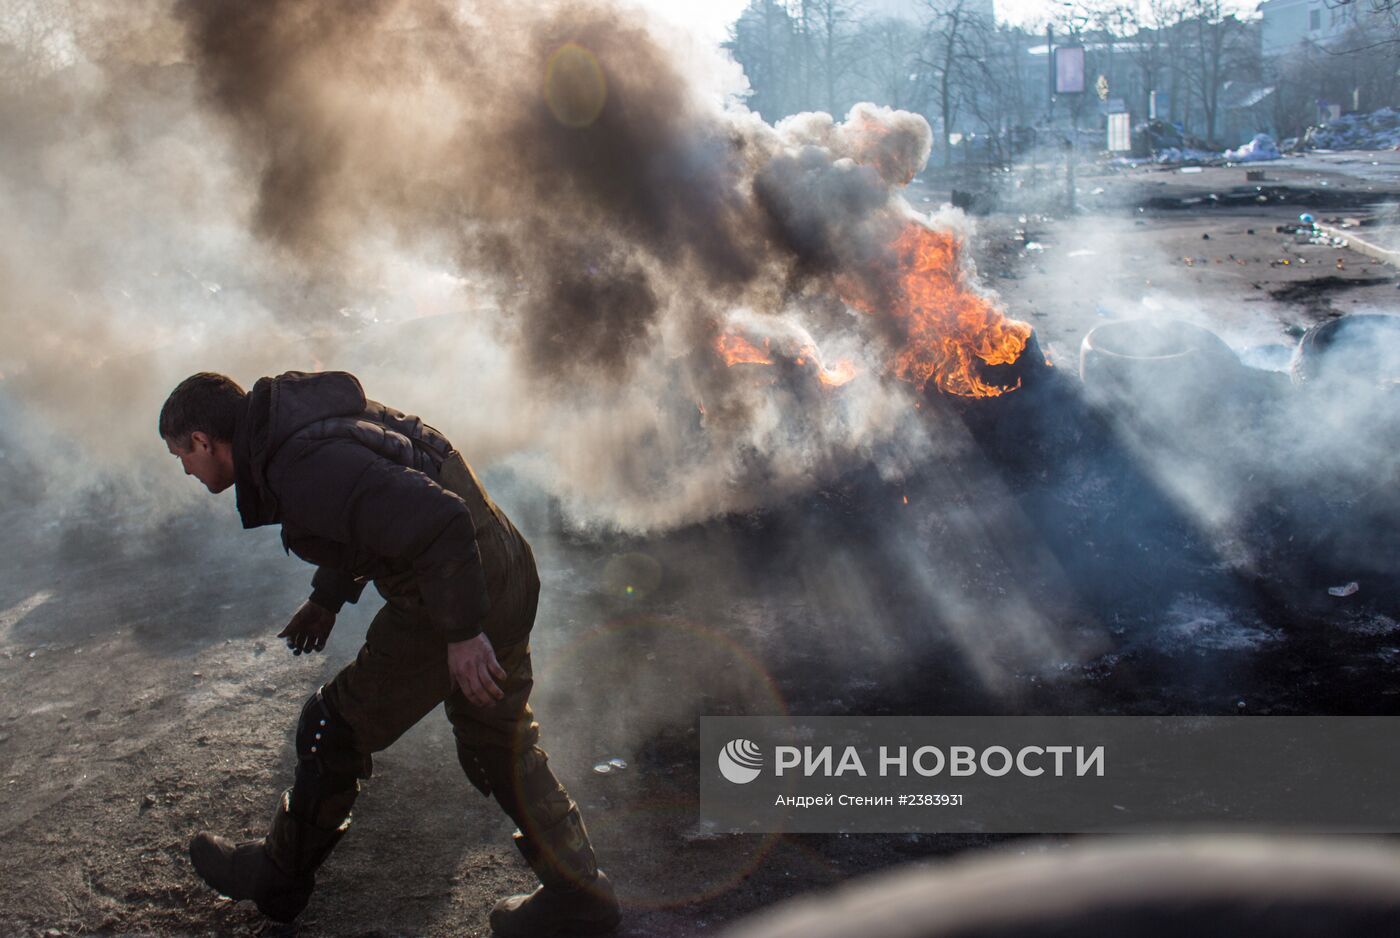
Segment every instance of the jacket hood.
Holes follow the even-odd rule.
[[[326,419],[361,414],[366,409],[367,401],[359,381],[353,375],[343,372],[304,373],[292,371],[278,376],[260,378],[247,395],[247,409],[236,425],[234,444],[236,494],[237,504],[244,526],[248,528],[275,522],[278,516],[276,501],[266,484],[267,467],[285,442],[303,428]]]

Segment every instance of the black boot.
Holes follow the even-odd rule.
[[[606,875],[599,869],[579,813],[575,806],[560,823],[538,834],[537,841],[517,832],[514,841],[542,883],[533,893],[512,896],[497,903],[490,915],[490,925],[497,938],[544,938],[555,935],[603,935],[615,931],[620,921],[620,907],[612,886]]]
[[[348,818],[337,828],[331,830],[315,827],[296,818],[288,809],[288,795],[284,793],[274,817],[270,832],[263,840],[237,844],[217,835],[202,831],[191,840],[190,853],[194,867],[203,880],[221,894],[236,900],[252,900],[263,914],[277,922],[288,923],[294,920],[306,906],[314,888],[314,873],[350,825]]]

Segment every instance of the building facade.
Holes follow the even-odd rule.
[[[1262,52],[1267,57],[1281,55],[1295,50],[1303,44],[1326,45],[1335,42],[1366,19],[1374,15],[1366,0],[1340,4],[1333,0],[1264,0],[1258,7],[1262,20]]]

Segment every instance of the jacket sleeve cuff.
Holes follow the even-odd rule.
[[[326,567],[319,567],[313,576],[310,601],[334,614],[338,614],[346,602],[356,603],[364,588],[364,583],[345,572]]]

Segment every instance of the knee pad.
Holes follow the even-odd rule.
[[[459,739],[456,746],[459,762],[470,783],[484,796],[490,796],[493,792],[492,773],[488,772],[480,751],[465,744]]]
[[[292,813],[313,824],[326,827],[338,824],[347,816],[359,789],[358,779],[371,777],[372,757],[357,750],[353,729],[333,710],[319,689],[304,705],[296,731],[297,769],[290,800]]]
[[[547,754],[537,746],[532,746],[516,754],[503,750],[479,750],[477,757],[497,800],[522,830],[553,826],[573,810],[573,803],[549,766]]]
[[[303,707],[296,731],[296,746],[299,764],[305,764],[322,775],[348,775],[355,778],[369,778],[372,772],[372,760],[369,754],[358,751],[354,730],[340,717],[318,689]]]
[[[546,755],[534,745],[539,738],[539,725],[528,719],[517,724],[511,731],[484,742],[477,733],[466,732],[454,725],[454,735],[459,762],[469,781],[486,797],[500,791],[512,790],[518,752],[521,759],[544,761]],[[537,756],[529,755],[533,749]]]

